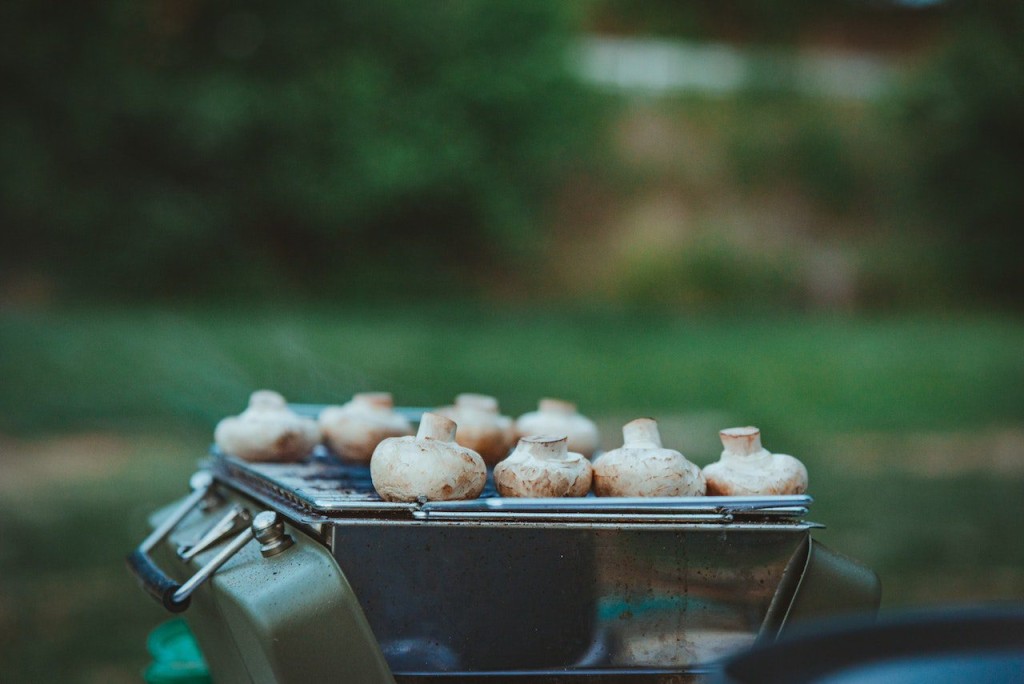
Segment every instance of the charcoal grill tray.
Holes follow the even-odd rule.
[[[524,499],[499,497],[490,478],[481,498],[466,501],[393,503],[384,501],[374,492],[368,466],[345,463],[321,446],[300,463],[249,463],[212,449],[209,467],[218,483],[279,512],[321,540],[330,549],[352,587],[395,675],[402,681],[445,681],[462,677],[503,681],[533,676],[554,681],[687,681],[711,660],[776,628],[790,600],[789,569],[799,572],[810,529],[820,526],[805,519],[813,499],[809,496],[627,498],[599,497]],[[292,406],[314,416],[321,406]],[[422,411],[404,409],[413,421]]]
[[[674,525],[723,524],[750,526],[770,525],[774,529],[784,526],[806,529],[820,526],[803,520],[813,499],[806,495],[779,496],[634,498],[630,497],[594,497],[547,499],[502,498],[496,493],[491,475],[480,498],[466,501],[395,503],[381,500],[373,488],[368,467],[342,462],[321,446],[305,461],[291,464],[271,463],[248,463],[222,453],[215,447],[211,448],[212,472],[222,481],[265,503],[286,507],[297,521],[311,525],[320,525],[333,519],[386,518],[395,522],[406,521],[462,523],[570,523],[598,525],[670,524]],[[293,404],[288,407],[301,415],[317,417],[323,408],[321,404]],[[395,409],[415,423],[428,408],[399,407]]]

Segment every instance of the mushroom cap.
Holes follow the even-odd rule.
[[[350,401],[340,406],[330,406],[322,409],[319,420],[325,441],[330,449],[347,460],[368,463],[377,445],[386,438],[413,435],[413,429],[408,419],[393,410],[394,402],[391,394],[386,392],[356,393]]]
[[[683,456],[680,452],[662,447],[657,424],[653,419],[641,418],[630,422],[623,427],[624,447],[607,452],[594,461],[594,492],[599,496],[649,497],[688,496],[703,496],[706,490],[705,478],[698,467]]]
[[[454,442],[456,423],[438,414],[424,413],[417,436],[394,437],[383,440],[376,448],[370,463],[371,478],[376,491],[384,500],[410,502],[423,497],[432,501],[470,499],[478,497],[486,484],[486,466],[478,454]]]
[[[252,392],[247,409],[237,416],[225,418],[218,423],[214,432],[215,443],[224,452],[248,461],[297,461],[308,455],[321,439],[320,429],[312,419],[301,417],[289,409],[284,399],[279,393],[268,390]]]
[[[565,435],[568,439],[568,450],[579,453],[589,458],[600,447],[600,435],[594,422],[577,412],[575,404],[557,399],[545,398],[540,401],[538,410],[524,414],[515,421],[515,432],[520,437],[543,434]]]
[[[580,454],[567,451],[567,438],[559,435],[540,435],[523,437],[511,455],[494,467],[494,479],[496,487],[502,496],[543,498],[550,497],[582,497],[589,492],[592,480],[592,467],[589,461]]]
[[[797,458],[784,454],[772,454],[761,446],[759,429],[753,427],[723,429],[720,433],[724,448],[720,460],[705,467],[703,473],[707,482],[707,494],[712,495],[723,495],[734,496],[803,494],[808,488],[808,474],[806,468]]]

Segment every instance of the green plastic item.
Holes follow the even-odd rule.
[[[154,661],[145,670],[144,677],[147,684],[211,684],[209,670],[191,630],[181,618],[168,621],[155,628],[150,634],[147,640],[147,647]]]

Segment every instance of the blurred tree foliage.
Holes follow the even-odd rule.
[[[595,108],[568,71],[567,54],[576,17],[571,7],[542,0],[336,2],[332,3],[217,0],[50,1],[8,0],[0,6],[0,222],[3,226],[0,267],[45,271],[77,291],[134,295],[221,291],[258,285],[316,293],[323,286],[373,292],[460,286],[504,257],[528,251],[545,194],[573,161],[594,120]]]
[[[972,294],[999,299],[1019,307],[1024,301],[1024,74],[1024,3],[1012,0],[960,4],[949,19],[953,41],[908,84],[898,103],[899,118],[912,148],[919,201],[933,225],[946,238],[949,274]]]
[[[598,25],[611,30],[652,34],[663,34],[694,39],[706,39],[710,36],[723,35],[773,41],[792,39],[796,29],[815,16],[830,12],[834,14],[838,8],[810,0],[791,0],[784,5],[768,0],[749,0],[745,2],[720,2],[716,0],[692,0],[688,2],[673,0],[646,0],[643,4],[629,0],[598,0],[598,9],[595,14]]]

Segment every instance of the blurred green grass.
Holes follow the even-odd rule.
[[[759,424],[769,449],[796,454],[811,472],[812,518],[829,526],[815,536],[877,570],[883,579],[885,607],[978,599],[1024,599],[1024,543],[1018,529],[1024,502],[1024,321],[992,315],[920,315],[902,318],[719,315],[694,317],[600,311],[494,310],[451,302],[430,307],[261,309],[77,309],[0,314],[0,577],[0,657],[9,680],[135,681],[145,661],[144,636],[163,616],[123,570],[122,557],[144,535],[146,514],[184,493],[188,474],[202,455],[216,419],[242,409],[248,392],[259,387],[276,388],[293,401],[336,402],[364,389],[391,389],[401,404],[430,406],[449,401],[459,390],[494,393],[507,413],[523,413],[545,394],[573,399],[602,426],[606,446],[615,446],[619,425],[640,414],[661,420],[666,441],[702,465],[718,457],[717,429],[732,424]]]
[[[640,412],[721,410],[734,420],[757,423],[793,439],[802,431],[940,429],[970,428],[1019,420],[1024,414],[1024,328],[1017,318],[921,315],[909,318],[834,318],[812,315],[687,317],[659,315],[541,311],[489,311],[466,304],[428,308],[267,310],[258,312],[211,309],[187,311],[82,309],[49,313],[8,313],[0,317],[0,377],[6,390],[0,397],[0,430],[20,434],[92,427],[212,426],[218,418],[241,409],[250,390],[272,386],[294,401],[342,401],[359,389],[386,388],[404,405],[433,405],[467,389],[495,394],[513,414],[532,408],[538,396],[566,396],[594,414],[623,409]]]
[[[25,441],[4,438],[0,443],[0,575],[0,659],[3,682],[138,682],[148,658],[144,640],[149,631],[168,616],[156,603],[144,598],[125,568],[123,558],[145,536],[147,515],[182,495],[189,475],[194,471],[203,437],[180,432],[156,437],[145,435],[118,436],[90,434]]]

